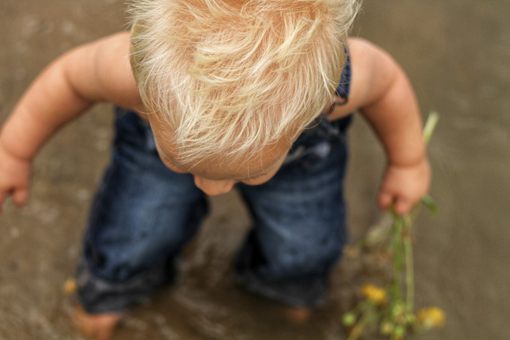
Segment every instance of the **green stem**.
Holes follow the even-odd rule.
[[[423,131],[425,144],[426,143],[427,145],[435,129],[439,119],[439,115],[435,112],[431,112],[428,117]]]
[[[404,242],[405,260],[406,268],[406,292],[407,296],[406,301],[406,313],[409,314],[413,313],[414,307],[414,269],[413,252],[411,232],[411,217],[407,215],[404,219],[405,223],[404,227],[405,231]]]
[[[401,219],[394,211],[393,214],[394,221],[392,227],[392,240],[391,246],[393,261],[393,274],[391,288],[391,296],[392,304],[394,304],[401,300],[401,263],[402,259],[401,250],[401,232],[402,228]]]
[[[348,336],[347,340],[356,340],[360,338],[367,323],[368,317],[368,313],[364,312],[366,313],[363,313],[361,318],[355,325],[350,332]]]

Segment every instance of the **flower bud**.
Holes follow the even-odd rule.
[[[342,318],[342,323],[344,326],[349,327],[353,325],[356,321],[356,316],[351,312],[347,313],[345,313]]]

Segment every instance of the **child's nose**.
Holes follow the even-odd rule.
[[[194,176],[194,181],[196,186],[200,189],[206,194],[210,196],[215,196],[227,193],[231,191],[236,182],[232,180],[211,180],[203,178],[198,176]]]

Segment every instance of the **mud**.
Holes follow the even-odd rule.
[[[392,0],[384,1],[366,0],[353,34],[368,38],[391,52],[407,71],[415,86],[424,113],[434,110],[441,112],[441,122],[429,149],[434,171],[432,193],[441,209],[436,217],[422,216],[416,227],[416,260],[418,305],[438,304],[447,311],[447,327],[422,339],[508,339],[507,318],[510,313],[510,274],[508,268],[510,232],[507,207],[510,200],[510,151],[510,103],[507,92],[510,88],[510,24],[507,19],[510,8],[509,1],[439,0]],[[73,302],[63,293],[62,285],[73,273],[80,246],[80,239],[94,187],[108,158],[112,116],[110,106],[100,105],[67,127],[46,146],[36,161],[31,203],[20,211],[9,204],[0,218],[0,339],[82,339],[71,327],[68,316]],[[370,276],[360,275],[359,260],[346,258],[334,273],[330,297],[308,325],[295,325],[284,321],[279,307],[253,297],[235,288],[229,269],[230,259],[250,222],[235,193],[212,200],[214,212],[182,259],[182,275],[175,289],[163,292],[131,314],[115,339],[342,339],[338,316],[349,305],[354,286]],[[1,0],[0,8],[0,122],[4,119],[30,81],[52,59],[73,46],[125,28],[124,2],[113,0],[74,2],[61,0],[35,1]],[[350,133],[352,159],[348,178],[349,216],[352,241],[358,239],[382,217],[375,205],[375,198],[384,163],[382,152],[366,124],[359,117]]]

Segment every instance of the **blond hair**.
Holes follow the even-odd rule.
[[[147,109],[168,124],[181,162],[198,162],[202,159],[219,156],[237,160],[249,157],[286,136],[292,140],[309,125],[333,99],[345,56],[344,51],[347,34],[358,7],[357,0],[135,0],[130,7],[133,27],[131,40],[132,48],[131,62],[143,102]]]

